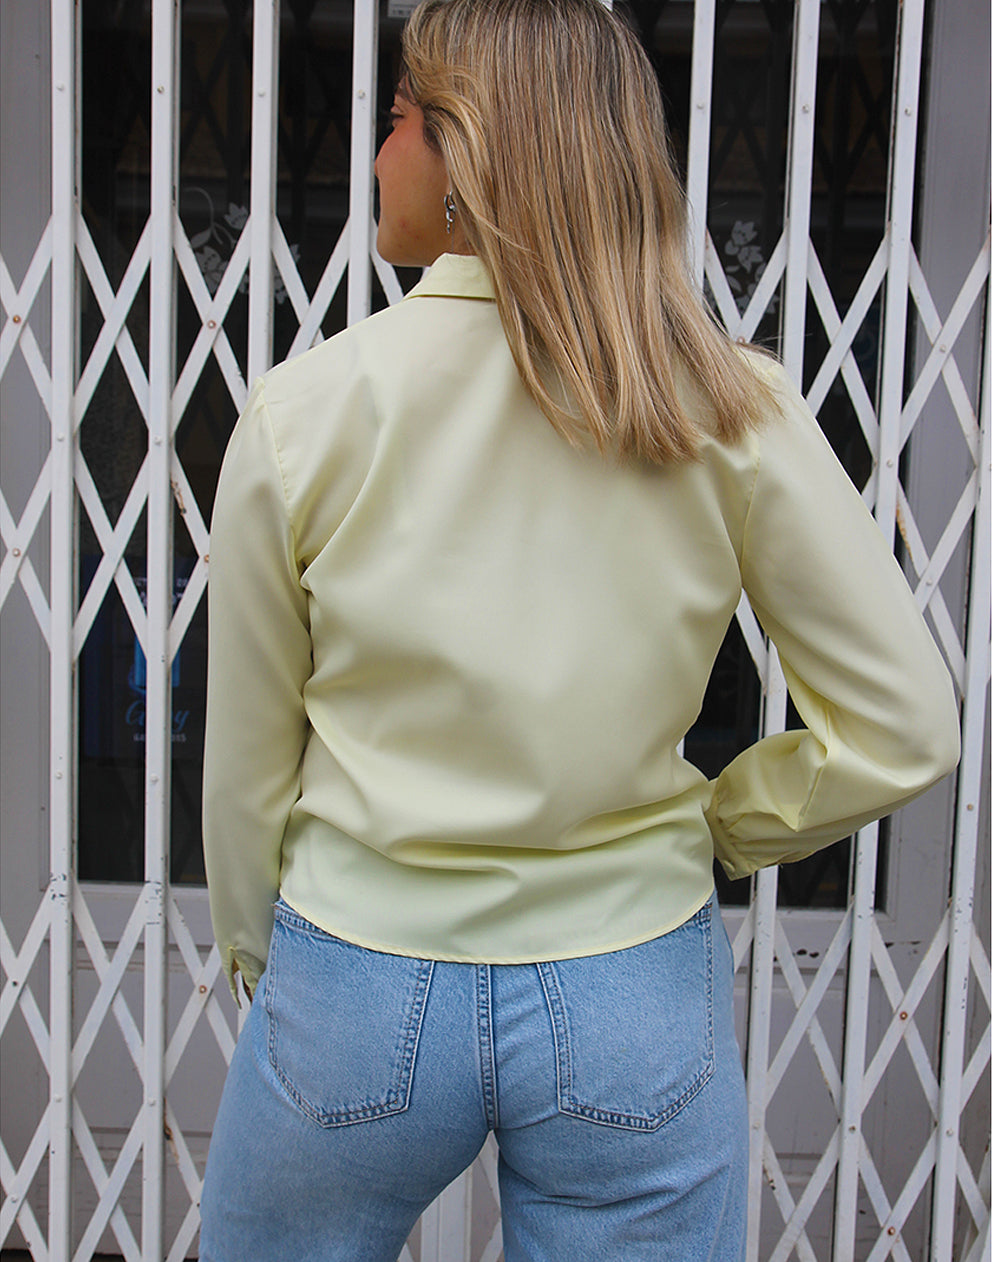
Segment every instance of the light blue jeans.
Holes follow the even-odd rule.
[[[477,1155],[490,1129],[497,1135],[505,1262],[740,1262],[745,1242],[747,1125],[741,1061],[733,1029],[731,952],[714,900],[678,929],[640,946],[579,959],[515,966],[435,962],[368,951],[327,935],[280,902],[268,965],[234,1055],[212,1139],[202,1203],[201,1262],[394,1262],[420,1213]]]

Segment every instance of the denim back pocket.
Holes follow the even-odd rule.
[[[281,1086],[304,1114],[323,1127],[344,1126],[404,1112],[408,1106],[419,1037],[433,969],[432,962],[366,950],[327,934],[280,902],[275,908],[275,921],[264,988],[264,1007],[268,1017],[268,1057]]]
[[[655,1131],[690,1101],[712,1076],[714,1066],[712,908],[709,903],[680,927],[648,943],[605,954],[538,965],[554,1032],[558,1080],[558,1107],[562,1113],[604,1125],[633,1130]]]

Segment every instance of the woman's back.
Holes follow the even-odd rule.
[[[844,833],[866,802],[831,796],[829,768],[894,706],[898,732],[942,696],[867,698],[858,665],[876,620],[863,617],[868,601],[833,610],[831,570],[856,585],[858,554],[873,601],[886,589],[912,603],[887,550],[811,419],[794,402],[735,445],[707,439],[698,461],[667,466],[623,462],[569,445],[549,426],[519,378],[480,262],[445,255],[406,301],[267,375],[238,430],[219,491],[211,610],[215,683],[228,672],[247,704],[259,670],[243,641],[247,567],[261,571],[255,607],[271,618],[277,599],[263,594],[267,571],[304,592],[307,635],[294,637],[302,612],[286,606],[287,628],[267,631],[304,698],[297,733],[263,739],[266,706],[251,728],[214,710],[207,776],[207,828],[237,831],[240,855],[282,830],[281,890],[293,907],[329,931],[376,948],[441,959],[536,960],[629,946],[685,921],[712,889],[711,786],[676,750],[696,715],[717,652],[749,574],[760,612],[778,628],[785,655],[820,663],[801,706],[818,742],[787,795],[771,800],[763,782],[797,750],[771,751],[723,777],[735,812],[761,815],[764,843],[790,855]],[[245,502],[239,459],[257,475],[266,442],[270,497],[283,515],[289,557]],[[890,750],[876,731],[873,794],[904,797],[907,750]],[[240,805],[246,818],[230,820],[227,768],[253,769]],[[914,621],[899,649],[909,668],[935,652]],[[830,536],[809,513],[810,502],[853,529]],[[699,397],[685,392],[701,432],[713,425]],[[293,772],[275,795],[267,772],[279,761]],[[851,680],[834,681],[829,664],[842,657]],[[808,568],[798,577],[785,558],[798,550]]]

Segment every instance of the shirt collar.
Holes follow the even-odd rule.
[[[446,254],[439,256],[430,269],[406,297],[431,296],[456,297],[493,300],[495,296],[489,275],[480,259],[473,255]]]

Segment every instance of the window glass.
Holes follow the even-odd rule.
[[[132,627],[144,597],[146,557],[146,515],[131,508],[140,498],[133,491],[147,453],[147,427],[140,407],[141,379],[148,371],[149,283],[145,274],[124,325],[130,338],[131,372],[121,354],[111,353],[98,378],[80,427],[79,442],[86,493],[80,497],[78,590],[81,613],[87,615],[106,578],[105,549],[122,551],[122,563],[96,613],[79,658],[78,804],[79,874],[84,879],[137,881],[143,879],[144,791],[144,658]],[[119,288],[147,220],[150,198],[150,17],[144,4],[86,0],[82,7],[82,215],[106,281],[115,292]],[[80,362],[85,372],[104,324],[96,279],[92,285],[83,266],[78,269]],[[125,537],[107,541],[112,530]]]

